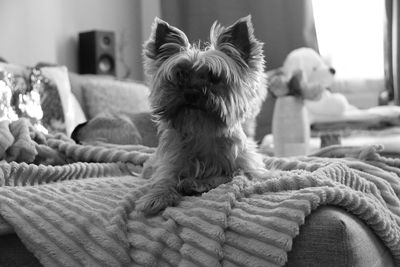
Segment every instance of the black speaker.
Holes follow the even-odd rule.
[[[115,36],[114,32],[104,31],[91,31],[79,33],[79,73],[84,74],[94,74],[111,75],[115,75],[116,71],[115,46]]]

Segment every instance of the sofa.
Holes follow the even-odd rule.
[[[326,205],[317,208],[306,219],[294,241],[288,255],[286,266],[293,266],[297,267],[306,266],[383,266],[387,267],[395,265],[393,257],[390,252],[372,230],[360,219],[337,206]],[[72,92],[82,109],[86,121],[91,121],[100,113],[107,109],[128,116],[137,128],[139,139],[134,139],[141,144],[148,146],[157,146],[157,136],[155,126],[149,115],[150,108],[146,99],[149,93],[147,87],[134,81],[120,81],[110,77],[103,77],[92,75],[81,75],[69,72],[69,78]],[[16,234],[10,233],[0,237],[0,266],[42,266],[35,256],[26,247]],[[75,123],[74,128],[82,123],[82,119]],[[113,107],[107,106],[113,103]]]

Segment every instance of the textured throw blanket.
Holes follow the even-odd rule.
[[[245,177],[237,176],[229,183],[196,197],[185,197],[178,206],[168,208],[157,216],[146,218],[135,210],[135,201],[149,189],[149,182],[139,179],[137,174],[154,149],[141,146],[81,146],[62,136],[46,136],[39,138],[26,123],[21,123],[19,130],[10,131],[11,125],[0,125],[0,134],[8,137],[8,144],[1,144],[3,161],[0,167],[0,233],[16,232],[26,246],[40,261],[44,266],[259,266],[283,266],[287,260],[287,252],[291,250],[292,244],[307,216],[321,205],[333,205],[341,207],[364,221],[391,251],[396,263],[400,265],[400,160],[380,157],[378,147],[344,150],[337,148],[326,149],[315,157],[293,158],[265,158],[266,167],[272,170],[272,178],[248,181]],[[342,158],[323,158],[327,155],[333,157],[351,156],[358,159]],[[31,151],[28,158],[20,155],[21,151]]]

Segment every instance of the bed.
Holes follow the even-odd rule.
[[[102,139],[94,143],[78,142],[65,134],[39,134],[24,118],[8,124],[1,124],[0,132],[14,140],[7,148],[0,167],[0,249],[0,265],[5,266],[288,266],[379,266],[398,266],[400,262],[400,159],[384,157],[379,146],[354,147],[329,147],[312,156],[304,157],[280,158],[265,156],[266,168],[273,170],[273,179],[262,178],[250,181],[246,177],[237,176],[230,182],[199,196],[185,196],[178,206],[168,208],[156,216],[146,217],[135,209],[135,201],[148,191],[151,182],[139,178],[142,166],[155,150],[156,142],[149,144],[152,132],[144,127],[136,126],[142,144],[118,144]],[[120,81],[108,81],[87,82],[88,77],[70,74],[72,90],[81,105],[88,103],[86,88],[97,88],[92,94],[102,94],[100,83],[121,85]],[[136,123],[137,115],[131,115],[132,121]],[[84,109],[86,115],[91,113]]]

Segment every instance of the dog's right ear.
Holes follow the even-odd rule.
[[[166,59],[175,54],[189,47],[189,42],[187,37],[182,31],[175,27],[171,26],[166,22],[156,17],[152,27],[152,31],[149,39],[144,45],[144,49],[143,54],[146,61],[155,61],[161,63]]]

